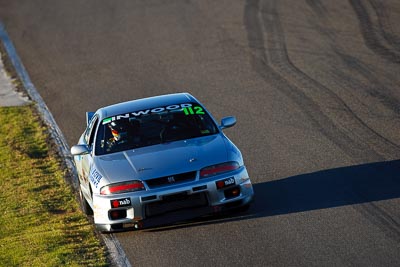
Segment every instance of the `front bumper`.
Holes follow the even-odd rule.
[[[252,201],[254,194],[253,188],[246,169],[244,166],[237,170],[208,178],[202,178],[196,177],[195,181],[174,184],[144,191],[105,196],[101,195],[94,195],[93,200],[94,222],[97,228],[102,231],[111,231],[115,229],[152,227],[158,225],[164,225],[197,217],[228,209],[239,207],[247,205]]]

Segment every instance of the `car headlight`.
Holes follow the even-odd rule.
[[[145,188],[143,182],[137,180],[133,180],[133,181],[111,184],[103,187],[100,189],[100,194],[103,195],[107,195],[123,193],[144,190]]]
[[[205,178],[216,175],[231,171],[238,169],[240,166],[238,162],[232,161],[230,162],[228,162],[210,166],[204,168],[200,170],[200,178]]]

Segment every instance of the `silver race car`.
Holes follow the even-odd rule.
[[[189,94],[181,93],[141,99],[101,108],[95,112],[86,112],[87,128],[80,138],[79,143],[71,148],[78,174],[80,186],[80,198],[83,211],[89,215],[93,214],[94,222],[97,228],[102,231],[110,231],[127,228],[139,228],[171,223],[234,208],[245,209],[249,206],[254,194],[253,188],[239,149],[221,131],[234,125],[237,120],[233,117],[223,118],[219,126],[199,101]]]

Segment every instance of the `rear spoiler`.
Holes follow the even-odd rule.
[[[86,112],[86,122],[88,126],[92,118],[95,113],[96,112]]]

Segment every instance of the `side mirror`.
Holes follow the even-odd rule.
[[[85,145],[75,145],[73,146],[72,146],[70,151],[72,155],[82,155],[89,154],[90,152],[89,148]]]
[[[231,127],[235,125],[236,123],[236,118],[232,116],[230,117],[226,117],[221,120],[221,123],[220,128],[223,129]]]

